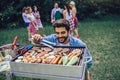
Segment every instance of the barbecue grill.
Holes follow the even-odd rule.
[[[85,50],[86,52],[86,48],[84,47],[79,46],[79,47],[63,46],[54,46],[54,48],[70,49],[69,50],[66,54],[67,54],[71,53],[69,52],[75,49],[78,49],[82,51],[82,55],[80,56],[79,57],[79,61],[74,65],[70,66],[55,64],[51,64],[35,63],[31,63],[19,62],[15,62],[15,61],[19,56],[23,56],[25,53],[31,51],[29,50],[33,50],[34,47],[43,48],[49,48],[46,46],[33,46],[32,48],[23,53],[22,53],[11,61],[10,64],[11,68],[11,72],[9,73],[11,73],[15,76],[20,76],[24,77],[37,78],[43,79],[54,80],[83,80],[85,72],[86,67],[86,63],[90,61],[91,59],[88,57],[86,57]],[[89,60],[87,59],[89,58]]]

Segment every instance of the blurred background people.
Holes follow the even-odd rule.
[[[26,28],[27,26],[28,36],[28,41],[30,39],[30,35],[29,26],[30,21],[27,16],[28,12],[27,7],[23,7],[22,13],[22,17],[24,21]]]
[[[62,10],[63,9],[59,8],[58,3],[54,3],[54,7],[51,12],[51,22],[52,24],[55,20],[62,19]]]
[[[71,1],[70,4],[70,6],[72,10],[72,16],[74,23],[74,30],[73,30],[75,34],[76,39],[77,38],[81,38],[80,37],[78,33],[78,20],[76,16],[77,10],[75,6],[75,2],[73,1]]]
[[[37,29],[38,33],[39,33],[43,36],[45,36],[44,31],[44,29],[40,18],[40,14],[38,10],[37,6],[33,6],[33,14],[35,17],[37,25],[37,27],[38,31]]]
[[[28,12],[27,17],[30,21],[29,26],[29,30],[30,32],[29,37],[29,41],[31,41],[32,35],[37,34],[37,29],[38,31],[37,24],[37,23],[32,11],[32,8],[31,7],[27,7]]]
[[[70,25],[70,29],[71,35],[72,35],[74,28],[74,22],[72,18],[72,12],[71,8],[68,3],[65,3],[64,5],[63,18],[68,20]]]

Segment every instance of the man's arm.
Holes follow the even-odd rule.
[[[43,39],[54,43],[55,41],[55,36],[56,35],[52,34],[48,36],[44,37],[40,36],[42,35],[36,34],[32,36],[34,44],[35,43],[40,44],[40,41],[44,40]]]
[[[87,46],[86,48],[86,56],[92,58],[92,57],[88,48]],[[91,61],[87,63],[87,67],[90,68],[91,67],[93,63],[92,60]]]

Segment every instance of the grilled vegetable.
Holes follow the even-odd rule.
[[[68,62],[68,56],[63,56],[62,59],[63,65],[66,65]]]
[[[45,58],[49,57],[49,54],[45,54],[44,56]]]
[[[54,55],[56,53],[52,52],[47,53],[50,55]]]
[[[76,55],[78,58],[81,54],[82,53],[77,53]]]
[[[53,55],[51,55],[46,58],[54,58],[56,56]]]
[[[67,63],[68,66],[76,64],[78,61],[78,57],[77,56],[73,56],[71,60]]]

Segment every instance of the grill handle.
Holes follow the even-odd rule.
[[[91,60],[92,62],[92,57],[90,56],[84,58],[87,59],[84,63],[85,64],[90,62]]]

